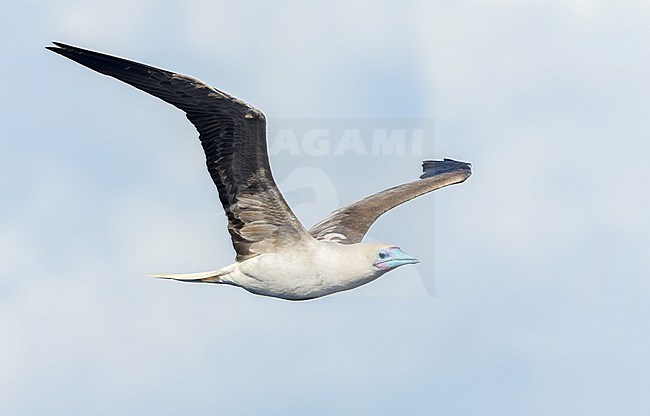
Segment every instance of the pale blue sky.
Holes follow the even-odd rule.
[[[121,0],[102,3],[67,1],[4,2],[0,6],[0,305],[0,413],[16,415],[264,414],[647,415],[650,410],[650,241],[649,232],[650,78],[650,7],[644,2],[565,1],[331,2],[317,4],[192,1],[162,6],[160,2]],[[348,295],[295,304],[256,296],[234,288],[151,280],[144,273],[187,272],[218,268],[231,262],[234,255],[196,134],[181,112],[143,93],[59,57],[43,49],[54,39],[190,74],[254,104],[265,112],[272,128],[322,117],[344,125],[349,120],[372,119],[382,128],[400,118],[434,120],[435,149],[424,157],[451,157],[473,162],[475,173],[466,183],[414,201],[387,214],[372,229],[371,238],[397,243],[423,260],[422,265],[398,270]],[[299,189],[286,194],[305,223],[326,216],[333,200],[349,200],[419,176],[419,156],[321,158],[275,155],[271,161],[280,179],[313,176],[315,190],[335,190],[323,202]]]

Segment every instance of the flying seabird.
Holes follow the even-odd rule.
[[[187,117],[196,128],[207,159],[207,168],[218,190],[220,200],[228,220],[228,228],[236,254],[236,262],[218,270],[198,273],[152,275],[156,277],[184,281],[228,284],[241,287],[252,293],[290,300],[312,299],[361,286],[402,265],[418,263],[419,259],[404,252],[395,244],[363,243],[362,239],[374,221],[385,212],[411,199],[440,188],[462,182],[471,175],[471,164],[449,159],[424,161],[421,179],[385,190],[341,208],[308,230],[303,227],[287,204],[275,183],[270,168],[267,151],[265,116],[261,111],[247,103],[191,77],[120,58],[60,43],[46,48],[102,74],[113,77],[161,99],[185,112]]]

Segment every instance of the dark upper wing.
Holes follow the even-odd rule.
[[[218,190],[220,199],[229,221],[228,227],[239,261],[267,252],[275,251],[281,245],[294,243],[310,237],[296,218],[279,191],[273,179],[269,165],[266,142],[266,122],[262,112],[242,101],[190,77],[131,61],[55,42],[48,49],[101,73],[118,79],[165,101],[184,111],[187,117],[198,130],[207,161],[208,170]]]
[[[377,218],[389,210],[416,197],[446,186],[462,182],[471,175],[471,164],[449,159],[445,159],[441,161],[428,160],[423,162],[423,174],[420,179],[385,190],[339,209],[331,213],[329,217],[312,227],[309,232],[315,239],[332,241],[344,244],[352,244],[361,242],[365,234]]]

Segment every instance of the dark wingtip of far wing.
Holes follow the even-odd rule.
[[[465,173],[468,178],[472,173],[471,163],[453,160],[454,159],[446,159],[440,160],[427,160],[422,163],[424,173],[419,178],[423,179],[442,174],[449,173]]]

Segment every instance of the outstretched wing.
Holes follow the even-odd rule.
[[[184,111],[187,117],[196,128],[207,159],[207,168],[218,190],[220,199],[228,219],[228,227],[239,262],[262,253],[276,251],[280,246],[296,243],[301,240],[310,238],[285,201],[275,183],[269,165],[266,141],[266,121],[262,112],[246,103],[193,78],[139,63],[55,42],[48,49],[101,73],[118,79],[165,101]]]
[[[316,239],[337,242],[343,244],[351,244],[360,243],[370,227],[378,217],[393,208],[416,197],[446,186],[462,182],[471,175],[471,164],[449,159],[441,160],[429,160],[423,162],[423,175],[417,180],[388,189],[358,201],[332,212],[329,217],[312,227],[308,232]]]

